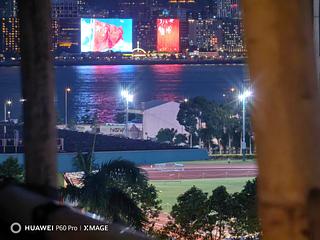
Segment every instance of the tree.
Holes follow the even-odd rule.
[[[94,153],[96,141],[97,133],[95,132],[91,148],[91,151],[87,153],[78,152],[76,156],[73,160],[73,165],[77,171],[83,171],[85,175],[89,175],[95,169],[93,168],[97,168],[97,167],[94,162]]]
[[[233,205],[233,216],[235,217],[235,221],[232,225],[233,227],[233,231],[237,234],[255,234],[260,233],[261,229],[260,228],[260,223],[258,215],[257,206],[257,190],[256,192],[257,184],[257,180],[256,179],[247,182],[243,189],[240,193],[236,193],[232,196],[233,200],[232,207]]]
[[[70,185],[62,191],[65,198],[73,202],[77,202],[79,207],[84,208],[106,218],[113,222],[119,222],[131,225],[138,229],[147,224],[149,218],[153,218],[157,217],[161,208],[156,189],[151,185],[149,185],[145,174],[130,161],[117,159],[101,165],[96,172],[86,172],[82,180],[83,187],[77,187]]]
[[[187,138],[185,134],[176,134],[174,139],[174,143],[177,145],[182,144],[186,144],[187,142]]]
[[[24,177],[23,178],[24,173],[23,169],[19,164],[18,159],[14,158],[15,157],[10,157],[0,164],[0,175],[1,177],[14,179],[20,182],[22,182]]]
[[[212,195],[210,196],[208,200],[209,217],[209,229],[211,233],[213,231],[212,227],[217,227],[218,231],[219,234],[217,239],[222,239],[224,236],[224,231],[229,220],[232,216],[231,196],[230,195],[227,191],[225,186],[220,186],[218,187],[212,191]]]
[[[196,132],[197,128],[197,117],[201,116],[200,115],[200,110],[196,104],[194,103],[192,99],[189,100],[189,101],[181,103],[179,109],[179,111],[177,117],[177,121],[182,125],[183,125],[188,133],[193,134]]]
[[[200,189],[194,186],[188,190],[177,198],[177,202],[172,208],[171,215],[175,220],[175,224],[172,224],[170,230],[176,233],[180,236],[186,239],[195,239],[200,236],[200,232],[202,231],[206,221],[207,211],[207,193],[205,193]]]
[[[242,237],[249,234],[259,235],[260,231],[259,219],[257,215],[256,180],[252,181],[248,181],[240,193],[229,194],[224,186],[220,186],[214,189],[207,200],[207,193],[204,193],[199,189],[194,186],[178,197],[177,202],[173,207],[171,213],[172,219],[159,234],[163,238],[164,235],[178,239],[196,239],[200,236],[205,239],[223,239],[226,231],[235,237]]]
[[[206,99],[202,97],[195,97],[187,102],[180,104],[180,108],[177,117],[178,122],[185,127],[186,131],[192,134],[198,135],[203,142],[206,147],[210,148],[211,142],[213,137],[216,137],[217,139],[221,139],[224,133],[226,128],[229,124],[231,113],[230,108],[224,105],[213,102]],[[205,126],[202,126],[204,122]]]
[[[91,152],[86,153],[78,152],[74,159],[73,160],[73,165],[76,170],[78,170],[82,171],[86,174],[89,174],[97,167],[94,162],[93,153]]]
[[[237,147],[241,142],[237,140],[240,136],[236,134],[242,132],[242,111],[241,104],[222,104],[210,101],[202,97],[196,97],[186,102],[180,104],[180,108],[177,117],[178,122],[185,127],[186,131],[194,136],[198,136],[205,146],[209,149],[211,148],[211,140],[216,137],[221,144],[225,153],[228,144],[233,138],[232,144]],[[249,136],[252,135],[250,120],[251,107],[251,102],[247,102],[246,121],[246,137],[249,143]],[[203,127],[201,123],[205,125]]]
[[[164,128],[166,129],[161,128],[158,133],[156,137],[158,142],[163,143],[173,143],[174,138],[177,132],[178,131],[172,128],[171,129],[167,128]]]

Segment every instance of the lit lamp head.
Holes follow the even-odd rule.
[[[133,95],[131,94],[129,94],[127,98],[128,103],[129,102],[133,102]]]
[[[238,98],[241,102],[242,101],[252,96],[252,92],[249,90],[245,90],[243,93],[238,96]]]
[[[71,87],[70,89],[69,87],[65,89],[66,92],[70,92],[71,91]]]
[[[128,102],[133,102],[133,94],[130,94],[128,90],[122,90],[121,93],[122,98],[123,98]]]
[[[7,105],[11,105],[12,103],[12,101],[10,100],[8,100],[4,103]]]
[[[121,92],[121,96],[124,98],[126,98],[128,95],[129,94],[127,90],[122,90]]]

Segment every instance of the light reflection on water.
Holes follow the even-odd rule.
[[[117,65],[109,66],[79,66],[55,67],[56,83],[56,103],[58,115],[62,120],[64,116],[64,88],[69,86],[72,90],[68,97],[69,119],[80,120],[86,115],[90,115],[97,114],[97,117],[100,122],[112,122],[116,113],[125,109],[120,94],[121,88],[129,88],[134,94],[134,104],[155,99],[159,99],[168,101],[173,100],[178,101],[188,97],[203,96],[210,99],[221,100],[222,94],[230,88],[239,86],[242,80],[246,78],[246,67],[241,65],[231,66],[195,65],[147,65],[141,66],[137,65]],[[15,102],[12,107],[12,114],[13,118],[19,118],[21,115],[21,107],[18,101],[20,94],[20,80],[18,67],[2,67],[0,70],[0,101],[2,102],[7,98],[13,98]],[[3,109],[0,107],[0,113],[3,117]]]
[[[154,76],[157,90],[154,98],[167,101],[178,101],[184,98],[181,96],[178,89],[182,81],[182,76],[183,66],[181,65],[170,65],[166,67],[163,64],[161,68],[159,65],[155,65],[157,66],[151,66]]]

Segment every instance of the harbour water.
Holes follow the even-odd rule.
[[[96,66],[61,66],[55,67],[56,89],[56,95],[55,99],[58,117],[64,118],[64,89],[69,86],[72,90],[68,95],[68,112],[69,118],[78,121],[87,115],[92,117],[95,113],[100,122],[112,122],[117,112],[121,111],[124,106],[120,94],[121,88],[128,88],[134,95],[134,102],[132,106],[143,101],[158,100],[163,100],[167,101],[172,100],[179,101],[185,98],[191,98],[197,96],[202,96],[212,100],[219,101],[223,101],[223,94],[226,94],[231,87],[240,88],[243,80],[247,79],[247,74],[246,65],[236,65],[118,65]],[[21,104],[18,100],[21,98],[20,67],[0,67],[0,102],[3,103],[7,99],[13,100],[13,104],[9,109],[12,118],[20,118],[21,114]],[[3,108],[0,107],[0,113],[3,117]]]

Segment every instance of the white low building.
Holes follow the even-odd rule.
[[[94,126],[90,124],[83,124],[73,125],[72,130],[79,132],[83,132],[94,133],[96,130],[98,134],[113,136],[126,137],[125,131],[126,125],[124,124],[111,123],[108,123],[104,124],[99,124],[96,126]],[[128,137],[132,139],[142,139],[142,124],[140,123],[128,123]],[[57,129],[68,129],[63,125],[57,125]]]
[[[177,130],[177,134],[184,134],[189,135],[185,130],[184,126],[180,125],[177,120],[177,116],[179,111],[180,103],[172,101],[168,102],[157,100],[146,102],[141,103],[139,109],[129,109],[130,113],[138,114],[142,114],[142,123],[128,123],[128,137],[134,139],[155,139],[158,133],[161,128],[165,129],[166,128],[173,129]],[[115,136],[119,136],[124,137],[126,124],[108,123],[104,124],[99,124],[97,127],[98,133],[106,135]],[[93,130],[92,125],[86,124],[80,124],[74,126],[74,130],[81,132],[92,132]],[[66,125],[58,125],[57,128],[60,129],[64,129]]]
[[[102,134],[112,136],[117,136],[124,137],[125,135],[125,131],[126,125],[124,124],[108,123],[106,124],[102,124],[98,126],[99,130],[99,133]],[[142,137],[142,124],[136,123],[128,123],[128,137],[134,139],[141,139]]]
[[[140,109],[134,110],[129,110],[131,113],[142,114],[142,119],[143,119],[142,123],[143,139],[154,139],[161,128],[165,129],[166,128],[178,130],[177,131],[178,134],[187,134],[183,126],[177,121],[177,117],[179,110],[180,103],[174,102],[175,101],[166,102],[158,100],[147,102],[141,103]]]

